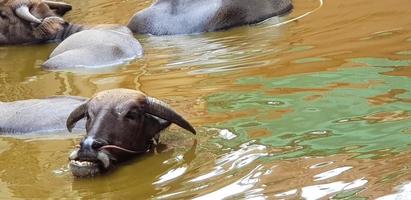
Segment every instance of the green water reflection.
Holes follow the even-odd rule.
[[[262,89],[255,91],[251,90],[246,92],[227,91],[212,95],[207,98],[209,105],[209,112],[214,113],[246,112],[247,115],[217,125],[222,128],[229,128],[234,132],[240,135],[235,141],[240,143],[254,138],[253,133],[264,129],[269,134],[257,139],[262,144],[277,147],[292,146],[296,150],[276,156],[276,158],[295,158],[304,156],[325,155],[348,152],[358,152],[363,157],[373,156],[376,151],[387,150],[396,152],[409,148],[411,138],[408,132],[411,125],[411,113],[410,102],[396,101],[377,105],[370,103],[369,99],[379,95],[387,93],[391,90],[397,88],[401,89],[411,85],[411,79],[401,77],[384,75],[384,72],[392,71],[392,68],[411,66],[411,60],[393,60],[382,58],[358,58],[347,60],[346,66],[350,64],[356,67],[348,67],[332,72],[322,72],[275,78],[270,78],[261,76],[241,78],[236,81],[238,85],[258,85]],[[405,90],[396,98],[411,99],[411,91]],[[276,117],[275,112],[282,115]]]

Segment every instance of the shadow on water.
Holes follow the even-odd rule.
[[[164,100],[194,124],[199,134],[194,138],[173,125],[161,138],[170,147],[158,154],[147,154],[123,165],[107,175],[90,179],[74,179],[67,170],[67,155],[79,141],[80,136],[63,134],[54,137],[26,138],[0,137],[0,199],[53,198],[121,198],[162,199],[341,199],[369,198],[394,199],[408,196],[410,175],[410,148],[411,94],[409,89],[411,73],[411,41],[410,0],[391,1],[389,11],[385,0],[326,1],[323,5],[317,0],[294,0],[295,10],[288,16],[271,19],[257,25],[241,27],[227,31],[194,35],[157,37],[151,36],[136,36],[145,48],[144,57],[129,64],[105,71],[76,72],[44,71],[38,67],[54,46],[2,47],[0,53],[0,100],[4,101],[60,95],[73,95],[90,96],[98,91],[120,87],[138,89],[150,95]],[[72,0],[75,9],[66,17],[76,23],[126,23],[133,12],[149,5],[152,1],[88,1]]]

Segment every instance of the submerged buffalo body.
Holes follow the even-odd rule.
[[[67,96],[57,96],[44,99],[34,99],[11,102],[0,102],[0,135],[9,134],[17,135],[35,133],[39,133],[59,131],[66,131],[66,126],[65,126],[67,117],[75,108],[84,103],[86,99],[81,97]],[[84,120],[76,127],[79,128],[84,129]]]
[[[117,28],[100,28],[96,27],[92,29],[79,32],[70,36],[58,45],[51,54],[48,60],[43,63],[42,66],[48,69],[62,69],[80,67],[92,68],[113,66],[122,64],[133,59],[140,57],[143,53],[141,45],[134,37],[131,31],[127,27],[121,26],[117,26]]]
[[[138,33],[158,35],[188,34],[193,33],[208,32],[220,30],[242,25],[257,23],[271,17],[283,15],[289,12],[293,8],[291,0],[158,0],[148,8],[136,13],[129,22],[128,26],[133,32]]]

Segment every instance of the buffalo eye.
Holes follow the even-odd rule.
[[[134,111],[129,111],[124,117],[130,120],[136,120],[140,118],[140,114],[138,112]]]

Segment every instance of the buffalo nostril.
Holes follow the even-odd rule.
[[[105,145],[101,142],[99,141],[93,141],[92,146],[91,145],[92,149],[96,150],[101,148],[101,147]]]

